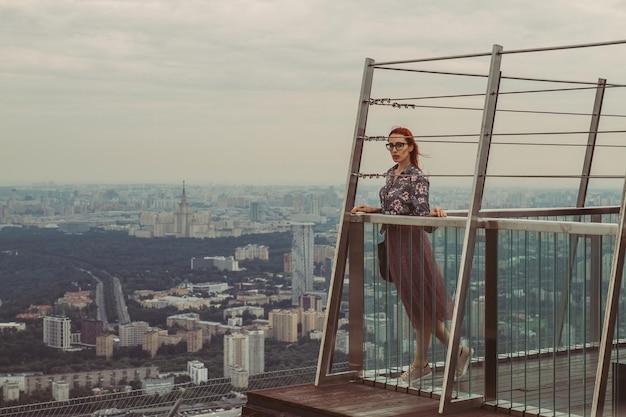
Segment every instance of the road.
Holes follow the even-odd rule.
[[[113,288],[115,299],[115,303],[117,311],[118,320],[119,324],[127,324],[131,322],[130,318],[122,289],[121,283],[118,277],[113,277]]]
[[[95,300],[97,307],[97,319],[103,322],[103,329],[108,330],[114,330],[113,326],[109,323],[109,319],[106,312],[105,303],[105,294],[103,281],[89,270],[80,269],[89,275],[97,282]],[[114,301],[119,324],[127,324],[131,322],[125,300],[120,280],[116,277],[112,277]],[[103,273],[108,274],[104,270]]]

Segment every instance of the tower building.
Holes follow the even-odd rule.
[[[96,341],[97,337],[103,333],[103,322],[98,320],[88,319],[83,319],[81,322],[81,343],[89,345],[96,345]]]
[[[229,378],[235,376],[238,370],[245,370],[248,376],[256,375],[264,372],[264,341],[265,337],[263,331],[260,330],[256,331],[249,331],[244,334],[238,333],[224,336],[224,377]]]
[[[68,350],[71,344],[71,320],[67,317],[63,317],[45,316],[43,322],[43,342],[48,346],[59,349]]]
[[[314,255],[314,240],[313,223],[292,223],[292,241],[291,262],[292,284],[292,305],[297,306],[301,295],[313,289]]]
[[[187,199],[184,180],[183,183],[183,188],[181,200],[179,204],[179,210],[175,213],[175,217],[176,237],[184,237],[186,238],[191,237],[191,225],[192,215],[189,204]]]
[[[268,313],[268,319],[271,329],[271,337],[279,341],[293,343],[298,341],[298,329],[299,315],[296,310],[273,310]]]
[[[119,326],[119,330],[120,346],[138,346],[142,345],[143,339],[143,334],[149,330],[149,323],[142,321],[138,321],[136,322],[132,322],[128,324],[122,325]]]
[[[203,332],[201,328],[193,329],[188,331],[186,336],[187,344],[187,352],[197,352],[201,350],[203,346]]]
[[[96,356],[104,357],[109,360],[112,357],[114,348],[114,340],[115,336],[111,334],[104,334],[96,337]]]
[[[260,330],[253,330],[245,332],[248,339],[248,348],[249,352],[248,375],[251,376],[260,374],[265,372],[264,367],[265,358],[264,351],[264,342],[265,338],[264,331]]]
[[[187,371],[192,383],[196,385],[207,382],[208,380],[208,369],[206,368],[204,363],[196,360],[187,362]]]

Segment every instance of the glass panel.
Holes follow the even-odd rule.
[[[535,232],[501,231],[499,235],[499,270],[498,293],[499,327],[498,350],[498,402],[509,403],[512,409],[529,413],[562,413],[581,416],[590,415],[598,356],[598,345],[614,243],[615,238]],[[605,414],[610,410],[611,396],[607,391]]]
[[[423,227],[365,224],[365,271],[364,328],[364,377],[382,383],[431,391],[440,389],[442,385],[450,323],[459,270],[464,230],[454,228],[441,228],[428,232]],[[468,301],[467,316],[484,311],[476,301],[482,291],[481,282],[477,281],[471,288],[472,296]],[[387,257],[391,278],[388,282],[380,271],[378,243],[383,241],[383,235],[386,239]],[[480,331],[469,324],[463,328],[462,345],[467,346],[476,343],[474,347],[478,353]],[[460,397],[469,392],[470,382],[475,371],[469,366],[468,378],[461,379],[456,396]],[[482,262],[475,262],[473,274],[478,277],[482,272]],[[475,258],[479,259],[483,256],[479,249]],[[384,235],[380,232],[382,227],[386,231]]]

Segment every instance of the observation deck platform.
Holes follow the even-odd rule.
[[[279,387],[249,392],[247,403],[242,412],[242,417],[415,417],[438,415],[443,369],[436,369],[434,376],[417,388],[409,388],[406,383],[397,383],[395,379],[386,378],[383,371],[377,378],[369,378],[333,383],[321,386],[310,384]],[[476,417],[506,415],[565,415],[555,411],[569,408],[569,416],[589,416],[589,403],[584,400],[593,388],[597,360],[593,359],[596,347],[571,351],[537,353],[533,356],[516,359],[506,358],[511,366],[499,367],[498,382],[500,392],[506,391],[510,392],[508,400],[490,401],[486,399],[481,407],[475,408],[462,407],[454,411],[454,415],[462,417]],[[471,390],[483,384],[483,365],[479,359],[474,361],[469,374],[455,386],[456,393],[466,397]],[[614,415],[612,390],[609,386],[606,399],[606,411]]]
[[[421,417],[438,415],[439,401],[426,393],[415,390],[413,395],[407,395],[408,389],[389,385],[385,386],[374,386],[366,381],[352,381],[319,387],[312,384],[276,388],[248,393],[248,401],[242,412],[242,417],[386,417]],[[468,417],[498,416],[495,411],[486,408],[462,412],[456,415]]]

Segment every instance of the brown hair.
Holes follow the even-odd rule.
[[[418,158],[420,154],[419,151],[418,146],[414,138],[413,134],[408,128],[402,127],[397,127],[390,131],[389,136],[393,134],[399,134],[404,136],[408,144],[413,146],[413,150],[410,153],[410,159],[412,164],[419,168],[419,163]]]

